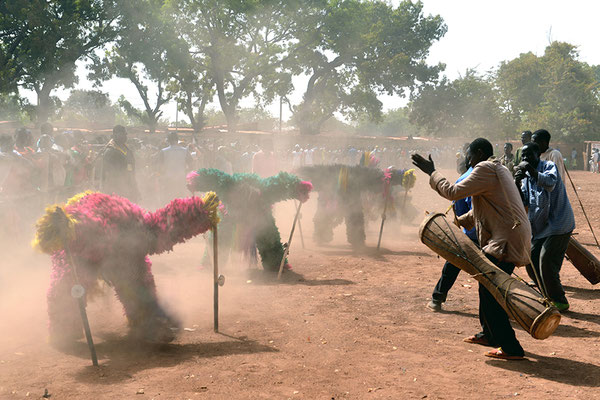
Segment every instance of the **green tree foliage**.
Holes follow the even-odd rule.
[[[116,106],[112,104],[107,94],[96,90],[73,90],[64,103],[62,109],[61,118],[68,122],[91,127],[93,129],[98,129],[117,124],[117,119],[121,120],[120,111]]]
[[[0,79],[0,88],[14,89],[15,85],[36,91],[38,102],[35,114],[38,123],[44,122],[49,118],[54,102],[50,92],[61,87],[72,87],[77,81],[74,64],[95,49],[112,40],[115,34],[115,23],[118,18],[116,0],[5,0],[0,2]]]
[[[496,81],[505,111],[521,130],[526,129],[532,130],[543,128],[548,129],[557,141],[578,142],[587,139],[600,139],[600,110],[598,102],[600,98],[598,69],[578,60],[579,55],[575,46],[562,42],[553,42],[547,47],[543,56],[539,57],[531,53],[521,54],[518,58],[501,64],[497,72]]]
[[[23,100],[15,93],[0,93],[0,120],[18,121],[23,119],[23,108],[27,104],[23,104]]]
[[[263,108],[258,107],[256,108],[240,108],[238,111],[238,127],[243,130],[258,130],[267,131],[274,130],[279,121]],[[205,114],[207,126],[212,126],[227,125],[227,119],[221,110],[216,110],[212,108],[208,108]]]
[[[302,103],[295,108],[294,121],[303,133],[318,133],[323,123],[337,111],[355,119],[359,114],[368,115],[375,121],[381,118],[382,103],[377,99],[378,94],[398,95],[402,96],[437,77],[443,65],[429,66],[425,61],[431,45],[445,34],[446,28],[440,16],[424,16],[422,2],[403,1],[395,8],[385,1],[330,0],[320,14],[313,29],[307,31],[298,38],[298,53],[294,60],[309,78]]]
[[[178,109],[184,113],[190,121],[191,126],[195,132],[199,132],[206,124],[206,108],[214,96],[214,83],[209,73],[205,60],[201,57],[194,57],[186,46],[181,46],[169,60],[167,65],[169,69],[170,80],[166,88],[177,103]]]
[[[172,34],[173,39],[171,43],[167,66],[170,79],[167,88],[172,97],[176,100],[179,112],[181,111],[187,116],[194,131],[199,132],[207,122],[206,107],[212,100],[215,94],[214,87],[214,82],[210,74],[208,58],[205,53],[197,48],[192,48],[194,42],[192,33],[197,28],[182,13],[178,1],[166,1],[163,7],[163,13],[162,17]]]
[[[412,101],[410,105],[410,118],[413,123],[421,127],[427,132],[438,137],[479,137],[502,138],[512,133],[510,122],[503,115],[491,77],[480,76],[474,70],[467,70],[465,75],[451,82],[444,78],[438,84],[426,86]]]
[[[170,51],[176,40],[172,37],[170,28],[162,17],[163,0],[131,0],[124,3],[121,9],[123,16],[119,25],[119,33],[116,39],[102,57],[93,56],[90,77],[98,84],[113,77],[125,78],[133,83],[143,103],[143,111],[136,110],[127,99],[122,99],[118,102],[129,115],[142,121],[149,127],[150,132],[154,132],[162,115],[162,106],[171,100],[171,94],[166,88],[169,81],[168,67]]]
[[[410,110],[407,108],[396,108],[383,113],[381,120],[374,123],[368,115],[363,116],[359,116],[355,132],[361,135],[372,136],[420,136],[421,132],[419,127],[410,122]]]
[[[206,83],[199,86],[206,88],[213,84],[221,109],[226,117],[229,131],[235,131],[238,120],[239,104],[242,99],[251,95],[259,102],[271,102],[276,95],[285,95],[291,91],[291,76],[285,68],[286,62],[291,56],[299,31],[311,29],[306,18],[316,9],[311,5],[320,2],[312,0],[256,0],[250,1],[228,0],[172,0],[168,3],[171,9],[177,10],[175,27],[190,46],[190,50],[200,71],[207,71]]]

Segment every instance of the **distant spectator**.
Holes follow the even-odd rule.
[[[571,153],[571,167],[572,169],[576,169],[577,167],[577,159],[578,153],[576,149],[576,148],[573,147]]]
[[[21,128],[16,131],[15,138],[14,150],[19,154],[27,159],[32,160],[35,152],[32,147],[33,143],[33,138],[30,131],[24,128]]]
[[[600,170],[599,166],[600,160],[600,153],[598,148],[593,148],[590,162],[591,170],[592,173],[598,173]]]
[[[256,153],[253,157],[252,168],[254,173],[264,178],[274,175],[278,172],[277,161],[273,152],[273,146],[272,142],[268,141],[264,143],[264,144],[262,149]]]
[[[179,197],[185,197],[187,194],[185,177],[187,173],[192,170],[192,158],[187,148],[179,145],[179,138],[177,132],[170,132],[167,139],[169,145],[161,150],[159,154],[159,158],[161,190],[161,194],[163,197],[163,203],[171,199]]]
[[[102,192],[109,194],[116,194],[125,197],[134,202],[138,201],[140,197],[135,174],[135,158],[133,153],[126,144],[127,140],[127,136],[126,127],[117,124],[113,129],[113,135],[103,154],[102,177]]]
[[[501,164],[508,168],[510,172],[514,175],[514,156],[512,153],[513,147],[511,143],[505,143],[504,145],[503,152],[504,152],[501,158],[500,159]]]
[[[532,141],[532,132],[528,130],[526,130],[521,133],[521,141],[523,146]],[[521,154],[523,147],[521,147],[516,151],[515,155],[514,164],[517,165],[521,162]]]

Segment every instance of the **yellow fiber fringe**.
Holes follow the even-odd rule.
[[[416,180],[415,169],[410,169],[406,171],[405,171],[403,175],[402,181],[402,185],[406,191],[407,191],[413,188],[416,182]]]
[[[66,213],[62,205],[53,205],[47,207],[43,216],[36,222],[36,233],[32,245],[35,249],[48,254],[64,249],[66,245],[75,238],[75,226],[76,220]]]
[[[90,194],[96,193],[94,191],[88,190],[86,191],[85,191],[75,195],[68,200],[67,202],[67,206],[70,206],[74,204],[79,202],[82,198]]]
[[[206,211],[209,213],[209,218],[212,226],[216,226],[220,222],[220,218],[218,214],[218,208],[220,204],[220,201],[216,193],[211,191],[206,193],[203,199],[205,206]]]

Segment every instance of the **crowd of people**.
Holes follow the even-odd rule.
[[[0,135],[0,213],[11,220],[18,220],[29,227],[46,205],[64,201],[75,194],[87,190],[95,190],[119,194],[150,209],[160,206],[170,199],[188,195],[185,180],[186,173],[201,168],[214,168],[227,173],[256,173],[263,178],[274,175],[280,171],[294,171],[303,166],[340,164],[357,166],[367,152],[382,168],[390,166],[402,167],[410,164],[409,156],[416,150],[410,145],[399,145],[395,147],[375,146],[361,148],[348,145],[306,145],[292,144],[274,149],[272,140],[244,144],[242,140],[210,139],[179,135],[175,132],[141,138],[133,136],[122,125],[115,126],[111,135],[101,135],[73,130],[58,130],[46,122],[37,131],[19,127],[13,135]],[[447,146],[430,149],[433,155],[447,164],[451,164],[457,149]],[[16,212],[12,204],[19,204],[18,210],[28,210],[22,213]]]

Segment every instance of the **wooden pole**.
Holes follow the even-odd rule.
[[[214,331],[218,333],[219,325],[218,317],[219,309],[219,295],[218,291],[219,285],[218,283],[219,279],[218,256],[218,235],[217,228],[216,224],[213,228],[213,286],[213,303],[214,325]]]
[[[302,249],[305,249],[305,244],[303,236],[303,232],[301,222],[302,215],[300,215],[298,219],[298,225],[299,231],[302,247]],[[295,204],[297,208],[296,201],[295,203]]]
[[[77,272],[77,269],[69,249],[65,248],[66,254],[71,264],[75,283],[71,291],[71,295],[77,300],[81,318],[87,342],[90,352],[93,366],[98,366],[97,356],[91,332],[84,299],[86,292],[82,285],[80,285]]]
[[[282,96],[280,96],[279,113],[279,133],[283,132],[282,131],[282,116],[283,100]]]
[[[300,202],[297,208],[297,210],[293,223],[288,242],[286,243],[283,256],[280,265],[278,273],[277,279],[280,279],[282,274],[285,261],[288,255],[296,225],[300,214],[301,206],[302,208],[302,203]]]
[[[384,209],[382,215],[381,223],[380,228],[377,246],[377,251],[378,249],[379,251],[381,242],[383,230],[386,218],[386,214],[389,200],[389,195],[385,197]]]
[[[88,346],[90,350],[91,357],[93,366],[98,366],[98,362],[95,347],[92,336],[87,315],[86,308],[83,296],[78,299],[78,303],[84,329]]]

